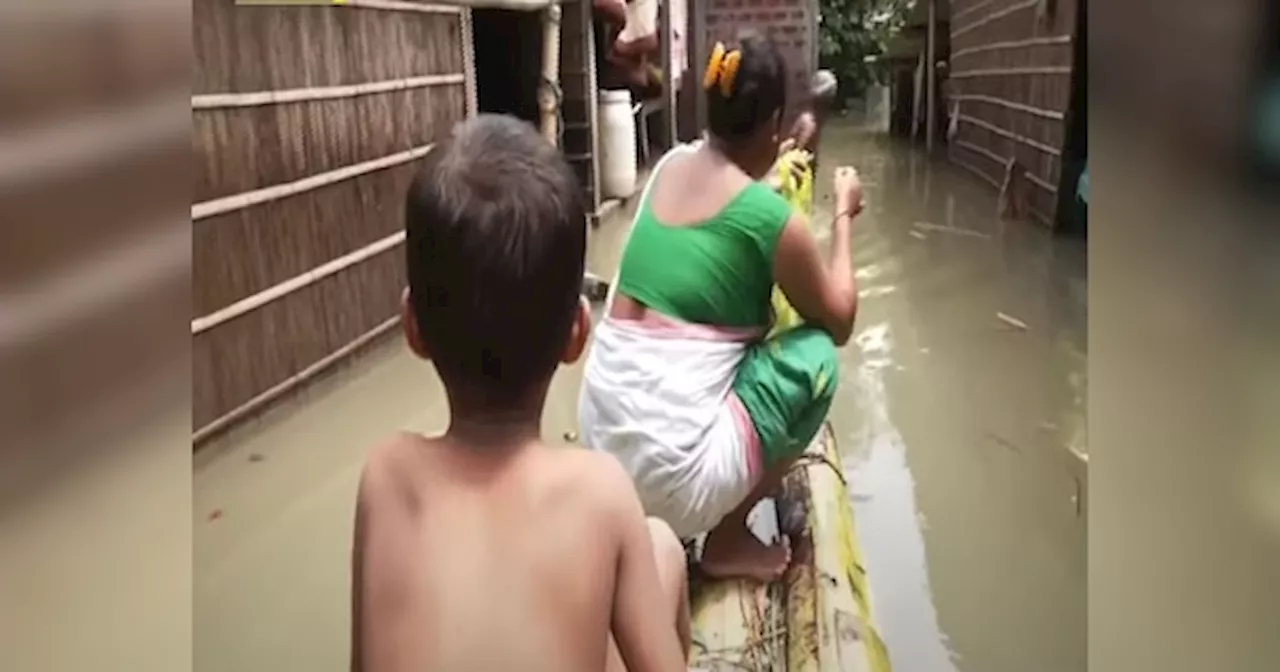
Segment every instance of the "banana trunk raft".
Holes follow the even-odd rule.
[[[767,585],[750,581],[705,579],[694,570],[691,585],[693,645],[689,669],[707,672],[890,672],[887,650],[874,627],[864,568],[860,557],[839,456],[832,428],[828,422],[785,479],[777,504],[778,528],[791,539],[794,562],[781,580]]]
[[[891,672],[885,645],[874,628],[865,570],[858,547],[844,474],[832,427],[828,421],[784,480],[781,494],[775,502],[776,520],[765,521],[765,526],[789,536],[794,561],[781,580],[767,585],[752,581],[709,580],[699,576],[695,564],[691,564],[691,608],[693,643],[689,669],[707,672]],[[768,180],[806,218],[812,214],[813,175],[810,155],[798,149],[783,153]],[[773,333],[794,327],[803,321],[776,286],[772,299],[775,321]]]

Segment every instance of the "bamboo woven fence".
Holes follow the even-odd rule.
[[[950,113],[957,113],[956,133],[949,143],[950,160],[998,187],[1003,182],[1006,163],[1013,158],[1025,169],[1028,186],[1025,197],[1033,216],[1051,226],[1056,209],[1062,174],[1062,157],[1066,135],[1066,116],[1070,101],[1073,47],[1076,30],[1076,2],[1081,0],[952,0],[950,31]]]
[[[413,2],[348,2],[341,6],[238,7],[230,0],[194,0],[192,19],[196,70],[192,108],[193,194],[192,217],[192,327],[193,427],[197,443],[395,326],[403,275],[401,255],[403,194],[417,162],[438,138],[475,109],[468,9],[455,6]]]

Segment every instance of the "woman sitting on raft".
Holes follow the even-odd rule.
[[[827,415],[837,381],[836,347],[850,340],[856,309],[856,291],[849,250],[849,226],[861,207],[861,186],[851,167],[835,170],[836,210],[829,258],[823,259],[805,221],[777,194],[759,180],[777,159],[787,77],[784,60],[773,45],[762,37],[749,35],[734,51],[717,44],[704,75],[710,132],[698,148],[679,147],[660,160],[644,190],[606,310],[587,360],[579,410],[582,441],[590,448],[614,454],[632,476],[648,514],[662,518],[685,540],[708,531],[701,566],[708,575],[773,580],[791,561],[787,545],[763,545],[747,528],[747,515],[757,502],[778,488],[783,474],[816,435]],[[776,282],[806,323],[765,340],[772,321],[769,297]]]

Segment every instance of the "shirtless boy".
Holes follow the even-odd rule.
[[[595,451],[547,447],[539,440],[539,423],[551,376],[559,364],[577,361],[584,349],[591,322],[580,298],[587,228],[580,189],[568,164],[528,124],[510,117],[483,115],[457,126],[428,156],[409,189],[406,207],[407,286],[401,316],[412,352],[434,363],[447,393],[451,421],[442,436],[402,434],[371,450],[360,482],[353,548],[352,669],[368,672],[598,671],[624,663],[631,672],[683,670],[689,641],[684,551],[669,527],[645,518],[631,479],[613,458]],[[610,630],[616,636],[617,652],[610,651]]]

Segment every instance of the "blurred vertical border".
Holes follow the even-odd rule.
[[[0,596],[0,659],[5,670],[179,670],[190,666],[190,556],[189,337],[185,331],[190,299],[190,3],[173,0],[8,0],[0,5]]]

